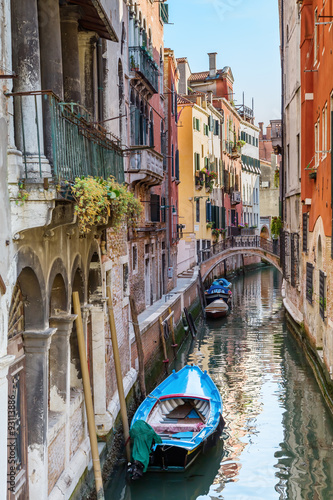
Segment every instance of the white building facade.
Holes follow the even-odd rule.
[[[259,149],[259,129],[250,123],[242,120],[240,124],[240,139],[243,145],[241,153],[242,167],[242,190],[243,212],[243,224],[251,228],[258,229],[260,222],[260,172]]]

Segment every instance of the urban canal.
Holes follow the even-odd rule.
[[[161,474],[147,473],[142,480],[128,485],[125,478],[125,465],[119,465],[110,480],[106,495],[106,500],[176,500],[213,499],[236,500],[302,499],[325,500],[332,499],[333,483],[333,421],[324,403],[312,373],[299,347],[291,334],[287,331],[282,304],[281,291],[281,278],[276,270],[269,266],[259,270],[253,271],[233,281],[233,311],[227,318],[206,323],[200,320],[197,338],[185,345],[179,357],[177,370],[185,363],[193,363],[208,371],[221,391],[224,405],[225,430],[217,447],[198,459],[194,465],[183,474]]]

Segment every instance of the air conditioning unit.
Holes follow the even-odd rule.
[[[240,191],[233,191],[232,194],[231,199],[232,203],[236,204],[237,203],[241,203],[241,195]]]

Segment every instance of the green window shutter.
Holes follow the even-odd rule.
[[[200,120],[198,119],[196,119],[196,130],[199,131],[200,131]]]
[[[226,219],[225,215],[226,211],[225,207],[221,207],[221,224],[222,228],[226,228],[226,222],[225,217]]]
[[[196,129],[196,119],[197,118],[193,117],[193,129]]]

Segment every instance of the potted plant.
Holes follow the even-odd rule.
[[[212,230],[212,235],[216,240],[217,241],[219,237],[220,233],[219,229],[215,228],[213,229]]]
[[[206,227],[208,229],[212,229],[214,226],[214,222],[210,221],[212,222],[207,222]]]

